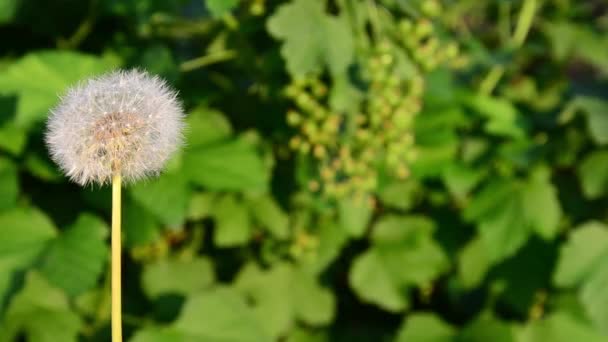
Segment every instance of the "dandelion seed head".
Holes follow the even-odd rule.
[[[46,140],[52,158],[73,182],[83,185],[93,183],[104,184],[110,182],[114,173],[119,172],[126,183],[158,174],[171,156],[183,143],[184,114],[176,93],[160,78],[138,70],[128,71],[115,71],[86,81],[71,88],[52,111],[47,123]]]

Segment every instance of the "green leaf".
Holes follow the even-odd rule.
[[[484,342],[489,340],[499,342],[515,342],[516,340],[511,328],[507,323],[492,317],[481,317],[463,329],[458,338],[459,340],[471,342]]]
[[[25,166],[30,173],[36,177],[44,181],[51,183],[55,183],[66,179],[60,172],[54,163],[50,159],[46,154],[44,156],[34,152],[27,154],[25,161]]]
[[[267,28],[271,35],[284,41],[280,52],[287,62],[287,69],[294,78],[301,77],[321,71],[323,67],[328,67],[333,75],[343,74],[352,61],[354,52],[354,41],[343,18],[326,15],[321,2],[302,0],[294,0],[289,3],[280,6],[267,22]]]
[[[211,190],[226,190],[243,191],[250,190],[263,192],[268,186],[269,178],[269,172],[261,157],[253,146],[242,140],[228,142],[200,147],[187,151],[184,157],[184,171],[188,177],[194,184],[199,185]]]
[[[420,184],[414,181],[402,181],[391,183],[383,187],[378,195],[383,204],[392,207],[403,210],[407,210],[413,207],[417,202],[422,191]]]
[[[198,341],[195,337],[189,336],[178,331],[172,328],[147,327],[137,331],[133,337],[128,341],[133,342],[194,342]]]
[[[449,342],[453,341],[456,334],[455,329],[448,324],[441,320],[438,316],[433,313],[428,313],[414,313],[408,316],[399,330],[396,340],[396,342]]]
[[[287,331],[289,327],[293,324],[294,318],[291,283],[293,270],[286,264],[280,264],[264,272],[257,265],[250,263],[241,270],[236,278],[235,285],[239,292],[254,302],[253,310],[259,323],[268,334],[276,338]]]
[[[76,314],[70,311],[67,299],[61,291],[50,286],[41,275],[34,273],[29,273],[26,278],[24,287],[13,299],[0,326],[0,341],[14,341],[19,334],[23,333],[28,341],[44,342],[71,341],[76,342],[81,320]]]
[[[465,199],[473,189],[482,180],[486,173],[484,169],[475,169],[462,164],[453,164],[445,169],[442,175],[443,180],[451,194],[461,201]]]
[[[489,133],[495,135],[509,137],[518,139],[525,137],[525,131],[519,121],[519,113],[514,105],[506,99],[491,97],[479,94],[475,94],[467,97],[465,102],[472,108],[488,119],[485,126],[485,130]]]
[[[0,211],[8,209],[15,206],[19,193],[19,183],[17,169],[16,165],[8,159],[0,157]]]
[[[561,61],[569,57],[574,56],[592,64],[599,68],[604,74],[608,74],[608,53],[605,48],[606,44],[606,40],[605,36],[593,29],[591,25],[582,25],[573,21],[562,20],[555,22],[547,22],[542,26],[551,42],[553,49],[553,53],[557,59]]]
[[[384,265],[390,272],[396,285],[400,287],[411,286],[424,286],[448,268],[448,261],[442,249],[434,240],[432,236],[434,228],[433,222],[424,217],[411,216],[407,217],[386,216],[375,225],[372,237],[373,241],[373,249],[377,252]]]
[[[500,209],[492,215],[484,217],[478,224],[479,234],[489,256],[489,260],[493,263],[503,260],[513,255],[526,243],[530,236],[530,229],[522,214],[523,210],[522,205],[515,194],[505,200]]]
[[[606,337],[595,331],[592,327],[574,319],[568,314],[561,312],[556,312],[541,320],[536,320],[525,326],[519,335],[518,342],[535,342],[540,341],[563,342],[581,341],[590,342],[598,342],[605,341]]]
[[[17,12],[20,1],[18,0],[5,0],[1,2],[0,3],[0,24],[10,23],[13,19],[15,15]]]
[[[354,260],[349,276],[349,282],[354,291],[362,300],[378,305],[386,310],[395,312],[404,310],[410,305],[407,295],[408,289],[414,286],[422,286],[427,284],[444,271],[448,265],[447,258],[439,246],[433,239],[432,235],[434,228],[433,222],[426,218],[417,216],[403,217],[389,215],[382,218],[373,228],[372,241],[372,247]]]
[[[292,284],[292,294],[294,302],[295,315],[303,322],[309,325],[325,325],[331,323],[335,316],[336,306],[334,295],[329,289],[320,286],[316,278],[311,274],[302,270],[295,270],[293,275]]]
[[[106,224],[97,217],[87,214],[81,214],[75,223],[57,237],[50,245],[42,260],[40,271],[49,281],[52,285],[62,289],[70,296],[76,296],[94,287],[104,270],[106,261],[108,257],[108,251],[105,241],[107,237],[108,228]]]
[[[375,250],[370,250],[355,258],[353,265],[349,273],[349,283],[351,287],[362,301],[375,304],[388,311],[395,312],[403,311],[409,307],[409,300],[406,292],[399,288],[392,279],[391,270],[385,266],[382,259]]]
[[[557,286],[562,287],[568,287],[578,285],[596,269],[602,258],[608,254],[608,226],[598,222],[591,221],[573,230],[565,244],[561,246],[559,255],[553,279],[553,283]]]
[[[216,198],[215,194],[211,193],[203,192],[199,192],[190,196],[190,202],[188,208],[188,214],[187,216],[189,220],[200,220],[210,216],[212,213],[213,203]]]
[[[582,96],[577,96],[570,104],[571,108],[575,110],[581,110],[585,114],[588,130],[591,136],[598,145],[603,145],[608,144],[608,102],[597,98]]]
[[[23,57],[6,69],[0,72],[0,92],[6,94],[18,94],[18,101],[15,122],[19,126],[27,128],[36,123],[41,121],[47,117],[49,109],[57,103],[59,94],[63,93],[67,87],[82,79],[107,71],[116,65],[108,61],[100,58],[78,53],[66,51],[45,51],[31,53]]]
[[[341,199],[338,204],[339,220],[341,227],[353,237],[360,237],[364,234],[373,213],[373,208],[369,197],[350,197]]]
[[[294,324],[296,319],[311,325],[324,325],[331,322],[335,313],[335,301],[332,293],[319,285],[316,275],[306,272],[287,263],[281,263],[264,272],[256,264],[248,264],[240,271],[235,284],[236,288],[245,296],[253,301],[253,308],[260,323],[268,334],[277,338],[289,330]]]
[[[187,120],[186,141],[188,147],[196,147],[213,143],[227,139],[232,135],[232,128],[229,121],[226,118],[221,112],[204,107],[198,107],[189,113]]]
[[[311,253],[308,257],[302,260],[302,263],[309,272],[318,274],[324,271],[333,261],[339,257],[341,251],[348,242],[348,235],[344,230],[337,226],[337,223],[332,221],[330,222],[322,222],[318,224],[318,230],[317,234],[318,246],[315,253]]]
[[[526,182],[499,179],[492,181],[481,189],[473,198],[463,213],[465,219],[476,222],[481,239],[491,264],[501,261],[511,256],[521,248],[528,240],[533,232],[547,240],[554,239],[558,232],[558,224],[562,214],[561,207],[554,186],[549,182],[548,177],[539,179],[532,178]]]
[[[122,227],[125,239],[125,246],[132,247],[140,246],[152,243],[156,241],[160,238],[160,234],[161,228],[157,218],[133,199],[126,197],[123,201],[123,222]]]
[[[235,342],[273,342],[272,338],[265,333],[252,310],[236,292],[227,288],[217,288],[206,292],[189,297],[178,319],[173,326],[175,330],[191,339],[186,341],[212,341]]]
[[[526,184],[522,191],[522,200],[524,213],[532,227],[539,235],[546,240],[553,240],[558,234],[558,225],[562,215],[562,211],[555,187],[550,183],[546,181],[538,181],[532,180]]]
[[[245,244],[250,240],[251,232],[250,218],[246,207],[232,195],[226,195],[218,200],[213,210],[213,216],[215,220],[216,226],[214,237],[214,243],[220,247],[232,247]]]
[[[462,283],[465,288],[473,288],[479,285],[483,280],[487,272],[492,265],[486,251],[486,247],[480,238],[476,238],[466,245],[462,250],[458,257],[458,265],[459,277]]]
[[[206,0],[207,7],[211,13],[215,17],[220,17],[228,13],[232,10],[239,4],[240,0]]]
[[[325,331],[319,330],[307,329],[299,327],[295,327],[290,333],[285,342],[330,342],[329,334]]]
[[[589,199],[596,199],[608,193],[608,151],[595,151],[588,155],[582,162],[578,170],[578,175],[581,182],[584,194]]]
[[[0,299],[4,296],[14,271],[27,267],[35,260],[47,245],[56,235],[56,229],[52,223],[43,213],[36,209],[30,208],[16,208],[9,211],[0,213],[0,246]]]
[[[275,237],[279,239],[285,239],[289,236],[288,216],[268,194],[259,198],[252,199],[250,202],[250,212],[253,219],[264,227]]]
[[[0,126],[0,148],[12,154],[17,156],[21,154],[25,148],[27,140],[27,136],[26,129],[19,127],[12,121],[4,125]]]
[[[186,177],[180,172],[174,172],[162,174],[158,179],[137,183],[130,190],[133,200],[151,213],[159,220],[166,225],[174,227],[179,226],[185,221],[188,205],[188,200],[190,192]]]
[[[608,294],[606,291],[606,286],[608,283],[608,255],[605,255],[602,259],[600,263],[596,265],[596,270],[583,285],[579,293],[580,300],[583,305],[588,316],[597,328],[604,334],[608,334]]]
[[[174,258],[166,259],[162,259],[157,262],[146,265],[142,275],[142,287],[147,296],[151,298],[156,298],[164,294],[176,294],[184,296],[188,296],[196,293],[210,286],[215,281],[215,277],[211,261],[203,257],[199,257],[189,260],[182,260]]]

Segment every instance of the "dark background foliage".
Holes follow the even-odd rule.
[[[166,78],[179,92],[187,113],[187,144],[159,178],[126,187],[124,202],[124,323],[128,342],[206,341],[608,341],[608,78],[608,6],[601,0],[284,0],[0,0],[0,341],[109,341],[109,188],[93,186],[84,189],[68,182],[49,159],[43,140],[44,120],[68,85],[118,67],[145,69]]]

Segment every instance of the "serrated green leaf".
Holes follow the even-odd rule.
[[[189,336],[180,332],[175,329],[171,328],[147,327],[137,331],[133,337],[128,341],[133,342],[194,342],[198,341],[195,337]]]
[[[94,287],[103,272],[108,256],[108,251],[105,241],[107,237],[108,228],[106,224],[95,216],[87,214],[81,214],[75,223],[60,234],[50,245],[41,262],[40,271],[49,281],[52,285],[62,289],[70,296],[76,296]]]
[[[7,0],[0,2],[0,24],[3,24],[11,22],[17,12],[20,1],[18,0]]]
[[[206,218],[212,214],[213,203],[216,198],[215,194],[211,193],[204,192],[200,192],[190,196],[190,202],[188,208],[188,213],[187,217],[191,220],[200,220]]]
[[[585,196],[589,199],[596,199],[604,195],[608,192],[608,151],[595,151],[590,154],[583,160],[578,169],[578,174]]]
[[[79,53],[64,51],[44,51],[31,53],[23,57],[6,69],[0,72],[0,87],[2,94],[18,94],[18,100],[15,123],[21,127],[27,128],[36,123],[46,118],[49,109],[57,103],[59,94],[63,93],[67,87],[82,79],[105,72],[115,66],[107,60]]]
[[[459,277],[462,283],[465,288],[472,288],[478,286],[483,280],[487,272],[491,266],[490,259],[487,254],[485,245],[481,239],[477,238],[466,245],[462,250],[458,257],[458,265]]]
[[[24,288],[16,295],[7,311],[4,319],[0,324],[0,341],[13,341],[21,332],[30,341],[44,342],[71,341],[76,342],[80,324],[80,318],[70,310],[68,302],[63,292],[50,286],[42,276],[36,273],[29,273],[26,278]]]
[[[601,261],[596,266],[595,272],[587,279],[580,290],[579,294],[580,300],[588,316],[595,326],[604,334],[608,334],[608,295],[606,292],[606,286],[608,283],[608,255],[604,255]]]
[[[518,337],[518,342],[534,342],[541,341],[564,342],[580,341],[591,342],[601,342],[606,340],[606,337],[597,332],[590,326],[573,318],[568,314],[560,312],[556,312],[540,320],[533,321],[525,327]]]
[[[404,217],[388,215],[384,217],[373,227],[372,239],[373,243],[370,249],[355,259],[349,275],[349,283],[361,299],[378,305],[387,310],[396,312],[406,309],[408,305],[407,290],[414,286],[423,286],[443,272],[448,266],[447,258],[437,243],[433,240],[432,235],[434,228],[433,222],[425,217],[412,216]]]
[[[403,210],[408,210],[414,206],[422,193],[422,188],[416,181],[403,181],[401,182],[393,182],[383,187],[378,195],[383,204],[392,207]]]
[[[180,225],[185,221],[188,205],[188,200],[190,192],[186,177],[180,172],[163,173],[159,178],[139,183],[129,189],[131,195],[134,201],[157,217],[159,221],[169,226],[175,227]]]
[[[485,217],[479,221],[478,228],[481,239],[485,247],[491,262],[494,263],[511,256],[524,245],[530,236],[530,229],[528,224],[522,214],[523,210],[522,205],[516,194],[512,194],[494,214]]]
[[[132,247],[140,246],[152,243],[159,239],[161,230],[161,224],[155,215],[152,214],[138,203],[132,199],[127,197],[124,201],[123,208],[123,220],[122,229],[124,233],[125,241],[125,246]]]
[[[313,274],[297,269],[292,276],[292,293],[294,304],[295,315],[304,323],[315,326],[324,325],[331,323],[335,316],[336,306],[334,295],[329,289],[321,287]]]
[[[226,118],[221,112],[205,107],[198,107],[189,113],[187,119],[186,142],[189,147],[195,147],[213,143],[229,138],[232,134],[232,128],[229,121]]]
[[[279,239],[286,239],[289,233],[288,220],[288,216],[268,194],[259,198],[255,198],[250,201],[251,215],[255,221],[256,221],[269,231],[273,236]]]
[[[390,270],[384,265],[381,258],[374,250],[370,250],[359,256],[354,260],[353,265],[349,273],[349,284],[362,301],[375,304],[388,311],[395,312],[403,311],[409,307],[409,301],[407,293],[394,284]]]
[[[48,156],[43,156],[37,153],[29,153],[26,157],[25,162],[25,166],[30,173],[36,177],[50,183],[54,183],[60,181],[65,180],[65,178],[60,172],[54,163],[53,163]]]
[[[0,126],[0,148],[14,155],[20,155],[23,151],[26,145],[28,137],[25,128],[19,127],[12,122],[7,123],[7,124]]]
[[[525,131],[519,121],[519,113],[517,109],[512,103],[505,99],[491,97],[479,94],[475,94],[466,98],[466,103],[475,110],[488,119],[484,128],[488,133],[500,136],[504,136],[514,138],[523,138],[525,135]]]
[[[175,330],[191,339],[186,341],[214,341],[237,342],[272,342],[273,340],[263,329],[257,320],[252,309],[248,307],[244,299],[239,296],[236,292],[227,288],[217,288],[206,292],[189,297],[178,319],[173,326]]]
[[[207,7],[214,17],[220,17],[228,13],[232,10],[239,4],[240,0],[206,0]]]
[[[325,270],[333,261],[339,257],[340,253],[348,241],[348,236],[346,232],[338,227],[336,222],[323,222],[318,225],[317,239],[319,243],[315,253],[301,261],[302,263],[307,270],[307,271],[318,274]]]
[[[184,296],[188,296],[198,292],[208,287],[215,281],[215,277],[211,261],[203,257],[198,257],[191,260],[182,260],[173,258],[169,259],[162,259],[157,262],[146,265],[142,275],[142,287],[147,296],[151,298],[156,298],[164,294],[175,294]]]
[[[456,335],[456,331],[453,327],[441,320],[438,316],[433,313],[427,312],[422,313],[414,313],[406,318],[399,331],[395,342],[452,342]]]
[[[442,177],[443,180],[451,194],[460,200],[464,200],[473,188],[478,185],[486,173],[484,169],[475,169],[462,164],[453,164],[444,170]]]
[[[477,223],[477,228],[491,264],[501,261],[517,252],[528,240],[534,231],[546,240],[554,239],[558,231],[558,224],[562,214],[561,207],[554,186],[546,179],[531,179],[526,182],[502,180],[496,180],[489,183],[476,194],[463,212],[464,218]],[[542,210],[537,209],[542,206]]]
[[[19,186],[17,168],[15,164],[8,159],[0,157],[0,211],[8,209],[15,206],[19,193]]]
[[[558,235],[559,221],[562,215],[562,211],[555,187],[550,182],[531,181],[526,184],[522,191],[522,201],[524,213],[532,227],[540,236],[546,240],[552,240]]]
[[[193,184],[199,185],[211,190],[257,191],[262,192],[267,188],[270,175],[262,159],[253,146],[242,140],[210,145],[191,149],[184,154],[184,171]]]
[[[267,28],[271,35],[284,41],[281,52],[287,63],[287,68],[291,75],[296,78],[320,72],[324,66],[329,68],[333,75],[339,75],[343,73],[352,61],[354,50],[354,44],[352,36],[342,18],[327,15],[321,2],[302,0],[293,0],[292,2],[280,6],[267,22]]]
[[[341,199],[338,204],[339,220],[341,227],[353,237],[360,237],[364,234],[373,213],[373,208],[369,197],[364,197],[358,198],[350,197]]]
[[[293,303],[290,299],[292,292],[290,287],[293,270],[286,264],[280,264],[264,272],[257,265],[250,263],[241,270],[236,278],[235,285],[239,292],[245,296],[252,299],[254,303],[253,310],[259,323],[270,336],[277,337],[286,332],[293,323],[294,318]]]
[[[601,223],[592,221],[584,224],[574,229],[570,235],[566,243],[561,247],[559,256],[553,279],[554,284],[561,287],[567,287],[574,286],[580,283],[595,270],[601,259],[608,254],[608,226]]]
[[[28,267],[40,254],[47,245],[56,235],[56,229],[53,224],[43,213],[36,209],[30,208],[17,208],[0,213],[0,234],[2,237],[0,240],[0,300],[4,296],[9,285],[14,271]]]
[[[214,237],[214,242],[217,246],[224,247],[232,247],[245,244],[249,241],[252,232],[251,230],[250,217],[246,207],[240,203],[233,195],[226,195],[218,200],[213,210],[213,216],[215,220],[216,226]]]
[[[516,342],[516,337],[515,337],[511,327],[504,321],[491,317],[482,317],[477,319],[472,323],[462,330],[458,337],[459,340],[471,342],[484,342],[490,340],[500,342]]]
[[[281,263],[264,272],[256,264],[248,264],[240,271],[235,284],[236,288],[245,296],[252,299],[254,303],[253,308],[260,323],[265,329],[268,334],[276,338],[287,332],[295,323],[296,319],[310,325],[324,325],[330,323],[333,318],[335,309],[335,301],[331,292],[319,285],[315,275],[304,271],[289,264]]]
[[[572,108],[583,111],[586,118],[588,131],[597,144],[602,145],[608,144],[608,101],[604,101],[598,98],[583,96],[577,96],[571,103]]]

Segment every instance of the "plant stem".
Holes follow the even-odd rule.
[[[196,69],[202,67],[212,64],[228,60],[233,58],[236,56],[236,52],[232,50],[222,50],[187,61],[182,63],[179,67],[181,72],[188,72]]]
[[[537,0],[525,0],[521,10],[520,11],[516,28],[511,41],[513,48],[518,49],[522,47],[531,27],[533,20],[538,8],[537,4]],[[480,92],[483,94],[490,95],[493,91],[505,72],[504,65],[495,65],[490,71],[481,83],[480,88]]]
[[[111,313],[112,337],[112,342],[122,342],[122,314],[121,310],[122,306],[121,289],[121,176],[118,171],[113,177],[112,184],[112,217],[111,240],[111,296],[112,300]]]

